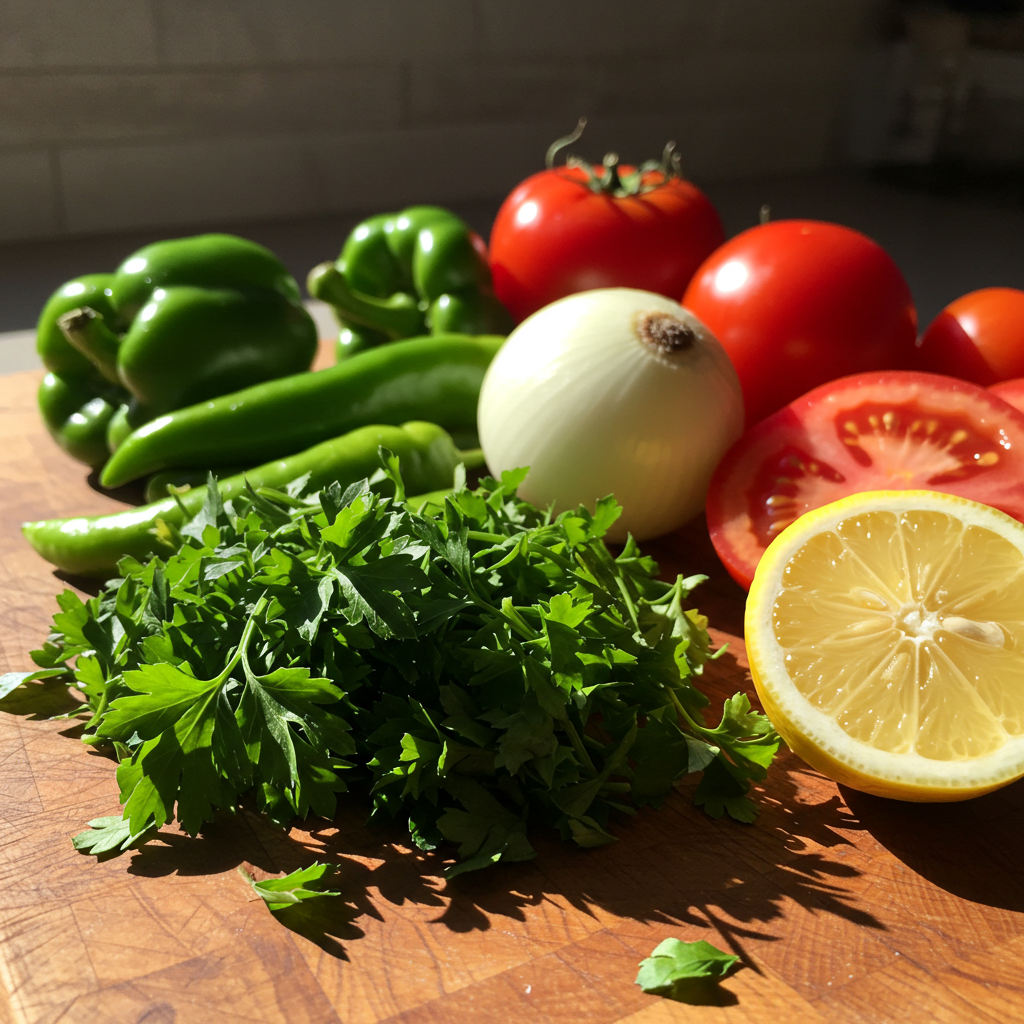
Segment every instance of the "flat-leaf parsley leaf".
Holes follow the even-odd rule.
[[[321,887],[329,884],[336,871],[331,865],[315,862],[310,865],[292,872],[280,878],[257,881],[241,867],[237,869],[257,895],[263,899],[271,911],[276,912],[312,898],[340,896],[339,892],[329,890]]]
[[[671,994],[678,982],[693,979],[719,979],[725,976],[735,964],[739,962],[739,957],[725,953],[704,940],[687,943],[675,938],[668,938],[659,944],[647,959],[642,961],[635,983],[648,993],[664,995]]]

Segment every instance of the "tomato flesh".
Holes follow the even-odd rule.
[[[708,493],[707,516],[712,542],[729,573],[746,588],[766,547],[782,530],[804,513],[853,493],[868,490],[928,489],[950,492],[999,508],[1024,523],[1024,414],[984,389],[957,379],[905,370],[853,375],[815,389],[753,427],[729,450],[713,477]]]

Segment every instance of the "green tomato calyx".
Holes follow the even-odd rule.
[[[609,195],[619,198],[642,195],[664,185],[673,179],[681,178],[681,158],[675,150],[675,141],[669,141],[666,145],[660,161],[649,160],[637,167],[624,172],[619,168],[619,155],[613,152],[606,154],[600,166],[596,166],[576,156],[568,156],[564,166],[582,170],[586,176],[584,184],[595,193]],[[560,151],[579,140],[587,123],[586,117],[581,117],[572,133],[553,141],[547,152],[545,163],[548,170],[554,169],[554,162]]]

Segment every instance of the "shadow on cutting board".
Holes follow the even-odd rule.
[[[1018,782],[976,799],[955,803],[903,803],[843,789],[844,798],[863,829],[914,872],[945,891],[970,902],[1018,912],[1024,911],[1024,877],[1020,869],[1022,845],[1020,824],[1024,814],[1024,782]]]
[[[531,836],[538,858],[465,874],[447,883],[442,874],[450,859],[409,848],[400,829],[366,824],[367,805],[357,798],[342,799],[334,821],[311,820],[287,833],[273,827],[260,815],[243,810],[236,818],[222,816],[194,839],[165,830],[153,841],[129,854],[128,872],[146,877],[221,873],[246,864],[259,878],[292,871],[318,860],[338,868],[331,886],[342,895],[309,900],[276,919],[332,955],[345,959],[345,944],[361,938],[360,918],[381,920],[434,908],[433,922],[459,933],[488,931],[505,920],[525,922],[530,908],[549,905],[557,915],[568,905],[581,915],[703,929],[749,964],[744,947],[748,940],[774,940],[785,936],[784,906],[790,902],[840,917],[860,927],[881,928],[846,889],[859,872],[830,852],[851,843],[835,829],[852,823],[833,787],[821,780],[809,800],[809,778],[788,753],[760,795],[762,815],[753,826],[709,817],[692,804],[692,792],[675,794],[659,810],[649,809],[615,823],[616,843],[596,850],[581,850],[538,827]],[[239,900],[248,898],[240,882]]]
[[[456,933],[483,932],[508,920],[526,922],[529,909],[548,905],[557,916],[570,907],[575,914],[674,927],[683,924],[718,934],[730,950],[748,962],[743,946],[750,940],[773,941],[786,936],[786,906],[793,903],[865,928],[881,929],[880,923],[860,905],[856,892],[859,871],[843,858],[853,845],[849,832],[862,832],[861,812],[848,810],[835,787],[783,750],[756,796],[762,813],[752,825],[711,818],[692,802],[698,779],[688,777],[660,809],[646,808],[633,817],[621,816],[610,825],[619,842],[594,850],[582,850],[537,826],[530,834],[538,858],[465,874],[448,883],[442,875],[452,851],[434,855],[410,848],[402,829],[366,823],[369,803],[355,794],[341,798],[335,820],[312,819],[286,832],[244,808],[237,816],[222,814],[193,839],[169,826],[144,846],[123,855],[127,872],[143,877],[215,875],[246,865],[259,879],[290,872],[319,860],[336,866],[339,897],[310,900],[277,919],[336,957],[345,957],[345,945],[364,935],[357,921],[432,910],[431,921]],[[750,691],[749,677],[732,649],[707,666],[704,683],[714,705],[738,689]],[[240,880],[239,902],[252,897]],[[111,792],[117,791],[111,762]]]
[[[367,824],[368,803],[353,794],[342,799],[334,821],[310,820],[285,833],[249,811],[215,821],[193,840],[169,827],[144,846],[127,854],[126,870],[141,876],[220,874],[245,864],[260,879],[321,861],[337,866],[340,897],[311,899],[282,921],[334,956],[344,957],[346,944],[362,936],[358,921],[430,911],[433,923],[462,934],[502,927],[501,920],[526,922],[529,909],[548,906],[556,917],[570,909],[575,916],[619,919],[717,934],[728,948],[749,963],[743,947],[751,940],[772,941],[787,936],[786,909],[794,904],[867,928],[883,927],[858,901],[856,880],[860,872],[842,857],[853,845],[845,832],[862,830],[832,785],[784,751],[757,795],[762,814],[752,826],[710,817],[692,803],[697,780],[688,778],[660,809],[643,809],[634,818],[620,817],[610,825],[619,842],[594,850],[581,850],[536,826],[530,834],[538,858],[465,874],[448,883],[442,876],[449,859],[410,848],[402,829]],[[716,706],[739,689],[753,695],[740,642],[742,595],[719,569],[702,521],[652,549],[667,574],[705,572],[712,577],[695,592],[695,603],[731,641],[729,651],[706,666],[702,684]],[[239,881],[239,901],[252,897]]]

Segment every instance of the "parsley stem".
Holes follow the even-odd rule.
[[[699,734],[708,734],[710,731],[705,724],[699,723],[694,720],[688,712],[673,690],[669,688],[668,692],[676,708],[679,715],[683,718],[693,731]]]
[[[541,634],[532,628],[522,617],[509,598],[504,598],[500,609],[491,609],[494,613],[499,615],[507,622],[515,627],[520,634],[529,640],[537,639]]]
[[[91,725],[97,727],[102,720],[109,703],[109,693],[111,682],[108,680],[101,693],[97,708],[94,712],[87,728]],[[83,742],[100,742],[102,739],[98,736],[87,738],[83,736]]]
[[[560,567],[568,572],[574,572],[578,566],[570,559],[553,552],[549,547],[543,547],[543,557],[553,562]],[[533,551],[534,545],[528,543],[529,550]]]
[[[615,577],[617,586],[627,607],[635,631],[640,632],[640,627],[636,608],[625,581],[620,575]]]
[[[300,508],[304,509],[309,507],[307,502],[291,496],[278,489],[264,486],[256,489],[256,494],[260,497],[268,498],[280,504],[285,505],[293,509]]]
[[[257,617],[264,612],[269,602],[265,593],[256,603],[246,622],[242,635],[231,657],[223,670],[211,683],[216,686],[224,683],[229,677],[234,668],[244,659],[247,648],[256,624]]]
[[[596,775],[597,771],[581,739],[572,722],[567,717],[561,723],[565,731],[569,737],[575,752],[592,774]]]

